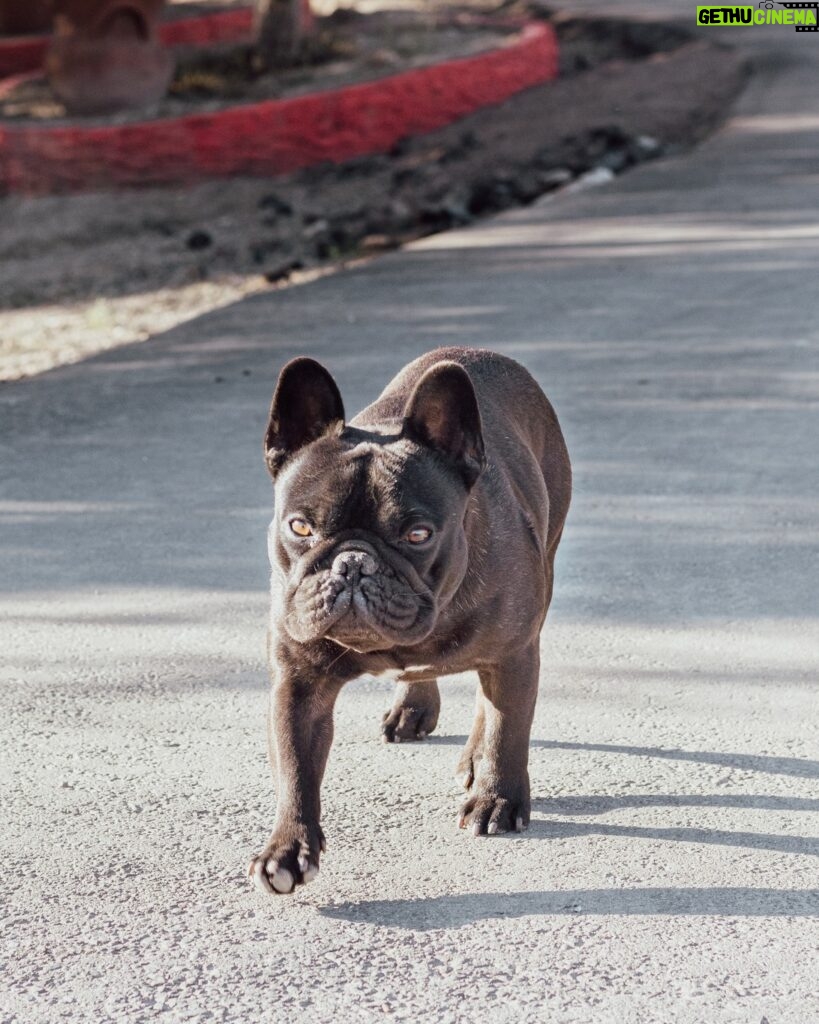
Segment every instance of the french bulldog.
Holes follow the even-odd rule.
[[[325,841],[321,826],[321,783],[332,741],[334,702],[345,683],[363,674],[394,673],[399,684],[397,699],[381,725],[385,742],[424,739],[436,726],[440,705],[437,677],[476,669],[479,679],[474,723],[457,769],[467,793],[458,822],[478,837],[527,828],[530,816],[528,748],[539,677],[539,635],[552,597],[554,560],[570,502],[571,470],[566,446],[553,408],[532,376],[514,360],[486,350],[442,347],[419,358],[400,371],[374,403],[347,422],[337,384],[326,369],[311,358],[296,358],[282,369],[274,394],[264,444],[266,465],[275,482],[275,513],[268,538],[273,571],[269,648],[271,683],[270,754],[277,781],[277,813],[272,836],[250,867],[250,878],[267,893],[287,893],[316,878]]]

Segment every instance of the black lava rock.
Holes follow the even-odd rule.
[[[200,251],[210,247],[213,243],[212,237],[207,231],[201,230],[195,230],[188,236],[186,244],[189,249],[193,251]]]

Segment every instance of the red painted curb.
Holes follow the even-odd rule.
[[[253,29],[253,8],[248,7],[187,18],[183,18],[163,23],[159,30],[160,41],[168,47],[205,45],[220,42],[238,42],[251,36]],[[0,78],[21,74],[39,69],[43,66],[49,38],[46,34],[0,39]]]
[[[146,122],[102,127],[0,127],[0,188],[29,194],[184,182],[243,174],[265,176],[285,173],[326,161],[338,162],[358,156],[387,151],[401,138],[438,129],[484,106],[500,102],[526,88],[556,78],[558,69],[558,45],[550,25],[529,23],[512,44],[474,56],[452,60],[338,90],[229,108],[219,112]]]
[[[234,10],[224,11],[193,18],[180,19],[163,23],[160,27],[159,35],[162,43],[167,47],[186,46],[197,46],[221,42],[238,42],[251,37],[253,32],[254,8],[248,7]]]
[[[47,46],[47,37],[38,36],[18,36],[7,39],[0,39],[0,78],[15,76],[37,70],[42,67]]]

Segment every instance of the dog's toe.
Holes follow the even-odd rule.
[[[383,717],[381,730],[383,743],[399,743],[407,741],[419,741],[425,739],[433,729],[435,724],[425,708],[398,707],[393,709]]]
[[[280,867],[273,862],[268,861],[267,868],[267,873],[270,878],[273,889],[277,892],[283,894],[289,894],[294,889],[294,879],[293,875],[288,869]]]
[[[528,809],[521,806],[523,802],[495,793],[486,792],[478,793],[473,791],[463,805],[458,820],[459,828],[469,828],[474,836],[492,836],[522,830],[528,817]]]
[[[299,824],[275,833],[264,851],[252,861],[249,872],[250,878],[259,889],[269,894],[290,895],[298,886],[312,882],[318,876],[320,856],[326,845],[320,828]]]

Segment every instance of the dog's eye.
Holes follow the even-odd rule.
[[[406,539],[410,544],[417,545],[423,544],[431,538],[432,534],[432,529],[425,527],[415,527],[406,534]]]
[[[301,538],[306,538],[313,535],[313,531],[309,524],[303,519],[297,517],[289,520],[289,526],[292,532],[297,536]]]

